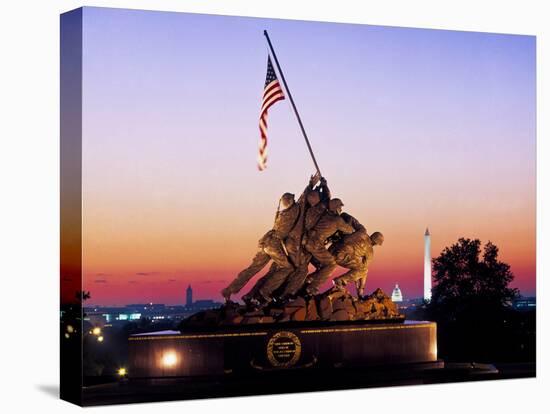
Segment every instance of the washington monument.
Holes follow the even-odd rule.
[[[424,236],[424,300],[429,302],[431,300],[432,292],[431,293],[432,285],[432,278],[431,255],[431,236],[428,228],[427,227]]]

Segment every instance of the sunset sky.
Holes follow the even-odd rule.
[[[255,255],[257,240],[271,227],[280,195],[285,192],[301,193],[314,169],[288,100],[277,103],[269,112],[269,167],[262,173],[256,169],[259,109],[266,72],[267,46],[261,31],[268,29],[323,173],[333,193],[344,201],[344,209],[361,221],[370,232],[381,231],[386,238],[383,247],[377,247],[367,283],[367,292],[380,287],[388,293],[398,282],[406,299],[422,295],[423,235],[427,225],[432,233],[432,256],[462,236],[495,243],[516,277],[514,284],[524,295],[535,295],[535,37],[417,29],[91,8],[85,8],[83,31],[83,139],[82,143],[83,285],[92,295],[91,303],[101,305],[150,302],[171,304],[184,303],[186,285],[192,284],[196,298],[222,300],[219,292]]]

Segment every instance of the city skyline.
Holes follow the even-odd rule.
[[[320,165],[334,195],[344,200],[345,210],[360,220],[370,232],[381,231],[385,237],[384,245],[376,248],[367,283],[368,293],[379,286],[389,293],[397,282],[409,298],[423,296],[423,231],[430,226],[432,258],[461,237],[494,242],[500,249],[500,259],[510,264],[516,278],[512,285],[528,296],[535,294],[535,39],[529,36],[215,16],[108,9],[84,8],[82,184],[83,286],[98,304],[149,302],[175,303],[190,283],[197,297],[221,299],[219,292],[254,256],[257,240],[271,227],[279,196],[286,191],[300,195],[314,169],[287,101],[279,103],[269,111],[269,167],[260,174],[256,169],[259,109],[268,51],[261,31],[269,30]]]
[[[173,279],[161,280],[160,283],[165,282],[171,284],[177,282],[177,284],[183,286],[182,291],[186,292],[181,297],[181,301],[177,293],[179,289],[175,289],[172,285],[171,288],[175,294],[175,301],[165,303],[168,305],[187,305],[190,297],[192,304],[195,291],[191,283],[186,281],[187,279],[178,280],[171,278]],[[424,238],[424,250],[423,255],[424,259],[423,268],[421,279],[422,285],[421,293],[414,295],[404,295],[404,299],[411,300],[423,299],[426,300],[426,260],[427,256],[426,243],[426,238]],[[198,285],[205,284],[217,284],[222,285],[227,282],[222,279],[215,281],[209,279],[198,281]],[[205,296],[198,300],[220,300],[219,293],[216,291],[212,297]],[[534,296],[536,292],[520,291],[520,294],[525,297]],[[125,305],[139,302],[128,301],[130,302],[120,303],[111,302],[108,306],[115,305]],[[395,283],[387,280],[384,284],[391,285],[399,284],[399,278],[396,279]],[[156,285],[160,281],[154,280],[150,282]],[[346,271],[339,268],[336,273]],[[387,289],[388,293],[395,289],[395,288]],[[153,302],[146,300],[142,303],[153,303]],[[158,272],[155,276],[162,277]],[[96,304],[91,299],[92,306]],[[431,269],[431,262],[428,267]],[[95,279],[96,284],[99,279]],[[326,286],[330,285],[329,281]],[[103,275],[95,275],[99,277]],[[135,296],[139,298],[143,296]],[[429,289],[431,292],[431,285]]]
[[[429,301],[431,298],[431,291],[433,283],[432,266],[430,254],[431,234],[427,227],[424,236],[424,258],[422,278],[422,292],[418,295],[403,295],[399,286],[399,282],[397,278],[393,288],[387,290],[392,296],[392,301],[397,289],[399,292],[400,301],[415,301],[420,300]],[[185,300],[183,300],[183,295],[179,298],[177,289],[174,291],[177,298],[175,302],[166,303],[166,305],[173,306],[189,306],[196,301],[220,300],[218,292],[216,292],[214,297],[204,297],[194,301],[194,290],[192,284],[182,281],[181,283],[188,286],[185,289]],[[534,293],[519,291],[521,297],[531,297],[536,295]],[[112,303],[108,306],[115,305],[127,305],[133,302],[123,303],[118,304]],[[332,285],[330,281],[325,284],[326,288]],[[169,279],[168,282],[176,282],[176,279]],[[202,283],[208,284],[212,282],[207,280]],[[153,302],[147,301],[142,302],[145,303],[154,304]],[[428,268],[430,272],[429,279],[427,273]],[[220,280],[216,283],[226,283]],[[93,306],[97,304],[91,304],[87,306]],[[338,268],[343,271],[346,270]]]

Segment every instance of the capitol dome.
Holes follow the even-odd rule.
[[[402,293],[398,285],[399,284],[396,284],[394,290],[393,288],[392,296],[391,298],[393,302],[402,302],[403,300]]]

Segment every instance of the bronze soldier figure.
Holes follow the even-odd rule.
[[[366,253],[371,253],[365,257],[365,265],[366,269],[365,270],[360,278],[355,280],[356,290],[358,298],[362,298],[364,295],[367,277],[369,264],[372,262],[374,254],[374,250],[370,250]],[[379,232],[373,232],[369,237],[373,247],[377,245],[382,245],[384,241],[384,236]]]
[[[356,289],[357,294],[358,298],[363,298],[366,284],[369,263],[372,262],[374,254],[374,250],[369,250],[370,255],[366,256],[365,261],[366,261],[365,266],[366,268],[361,277],[355,281]],[[379,232],[373,232],[369,237],[372,243],[373,248],[376,245],[382,245],[384,241],[384,236]]]
[[[272,276],[284,280],[294,268],[288,259],[283,243],[285,239],[294,226],[300,214],[300,208],[294,199],[294,194],[288,193],[284,193],[280,200],[280,206],[282,209],[277,211],[273,228],[269,231],[259,240],[258,247],[259,249],[249,266],[238,274],[238,275],[226,288],[222,289],[221,294],[226,300],[230,300],[231,295],[239,292],[251,278],[264,268],[267,263],[271,260],[277,265],[277,269]]]
[[[306,208],[306,203],[312,206],[312,199],[317,198],[317,202],[322,198],[330,197],[330,194],[325,179],[316,174],[311,177],[308,187],[307,186],[297,202],[300,208],[300,215],[295,225],[289,233],[284,242],[290,261],[293,265],[294,269],[288,277],[283,279],[284,274],[277,272],[278,266],[274,262],[266,275],[259,279],[252,289],[247,294],[243,296],[243,301],[256,305],[266,302],[272,299],[273,293],[283,285],[288,286],[289,280],[294,279],[296,274],[301,275],[302,283],[307,273],[307,267],[311,255],[303,250],[302,244],[302,240],[304,229],[304,223],[308,216],[310,208]],[[315,189],[314,187],[320,179],[321,185]]]
[[[337,264],[345,268],[350,269],[346,273],[334,279],[333,283],[338,287],[342,289],[350,282],[355,282],[358,297],[363,297],[369,265],[373,258],[374,253],[373,248],[376,245],[382,245],[384,240],[383,236],[380,232],[376,232],[369,236],[364,226],[356,219],[352,216],[346,213],[342,213],[341,217],[355,229],[354,233],[342,236],[339,240],[335,242],[330,246],[329,250],[334,256]]]
[[[307,277],[306,282],[306,293],[309,295],[317,294],[319,288],[330,276],[337,265],[334,256],[327,250],[325,246],[329,238],[339,232],[346,234],[350,234],[354,232],[353,227],[344,220],[340,215],[343,204],[340,199],[335,198],[329,201],[329,208],[306,235],[305,248],[319,264],[319,268]]]
[[[302,254],[300,262],[296,264],[296,268],[288,278],[281,296],[283,299],[294,296],[304,284],[308,271],[308,266],[313,255],[303,248],[305,235],[314,227],[322,216],[327,210],[329,202],[332,197],[325,178],[321,176],[320,187],[307,193],[307,207],[304,222],[303,231],[299,241],[300,245],[299,247]]]

